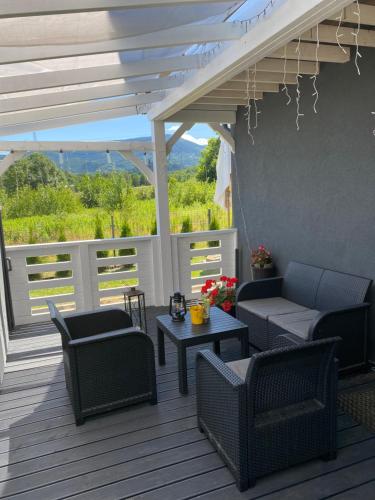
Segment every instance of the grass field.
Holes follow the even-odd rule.
[[[112,238],[111,227],[111,217],[105,210],[97,208],[83,209],[77,213],[28,217],[13,219],[3,218],[6,245],[13,245],[28,244],[32,233],[35,240],[40,243],[57,241],[62,226],[67,241],[84,240],[94,239],[95,231],[95,221],[97,214],[102,221],[104,236],[108,238]],[[221,229],[228,228],[228,217],[226,211],[213,204],[196,204],[189,207],[171,207],[170,211],[171,233],[180,233],[183,219],[187,217],[191,218],[194,231],[208,230],[208,210],[211,209],[211,216],[216,218]],[[116,237],[120,236],[121,225],[126,221],[129,225],[133,236],[150,235],[155,219],[155,200],[137,200],[130,214],[118,211],[114,213],[115,233]]]

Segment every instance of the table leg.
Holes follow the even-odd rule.
[[[248,358],[249,356],[249,350],[248,333],[246,332],[242,334],[241,334],[240,338],[241,344],[241,354],[242,358]]]
[[[163,331],[159,328],[157,329],[158,345],[158,355],[159,365],[165,365],[165,352],[164,339],[164,335]]]
[[[221,351],[220,348],[220,341],[215,341],[214,344],[214,353],[218,356],[220,356]]]
[[[188,394],[187,373],[186,347],[182,346],[178,346],[178,364],[179,386],[179,390],[181,394]]]

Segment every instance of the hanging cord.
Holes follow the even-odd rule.
[[[339,17],[336,18],[337,21],[339,21],[338,24],[336,31],[336,38],[337,44],[346,56],[347,55],[347,51],[346,48],[341,45],[340,38],[341,38],[345,35],[339,33],[341,28],[343,18],[344,10],[343,8],[342,10]]]

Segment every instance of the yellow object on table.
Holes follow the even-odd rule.
[[[197,325],[203,324],[204,309],[202,305],[198,304],[199,305],[193,305],[190,307],[191,323]]]

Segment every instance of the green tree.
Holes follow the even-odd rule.
[[[221,229],[218,221],[215,217],[213,217],[210,223],[209,228],[210,231],[217,230]],[[208,244],[209,247],[218,247],[220,243],[219,241],[209,241]]]
[[[132,233],[130,227],[126,221],[122,224],[120,235],[123,238],[132,236]],[[119,251],[119,255],[122,256],[134,255],[134,249],[130,248],[128,249],[120,249]]]
[[[151,227],[151,235],[157,235],[158,231],[157,230],[157,222],[155,218],[154,220]]]
[[[185,217],[182,222],[181,231],[181,233],[188,233],[193,231],[192,222],[190,217]]]
[[[58,186],[63,185],[68,183],[68,177],[60,168],[56,166],[54,162],[44,155],[40,153],[32,153],[31,155],[16,161],[2,176],[2,183],[7,193],[12,194],[24,188],[28,187],[34,189],[41,185]]]
[[[208,140],[208,145],[202,150],[197,169],[197,174],[196,179],[202,182],[212,182],[216,181],[216,166],[220,145],[220,138],[212,138]]]
[[[100,206],[112,215],[117,210],[131,210],[134,203],[134,194],[129,182],[127,180],[126,176],[118,172],[113,172],[106,177],[104,182],[100,197]]]
[[[102,222],[99,216],[97,214],[95,221],[95,234],[94,239],[104,239],[104,233],[103,229]],[[104,258],[108,257],[108,251],[104,250],[100,251],[97,251],[97,257],[100,258]]]

